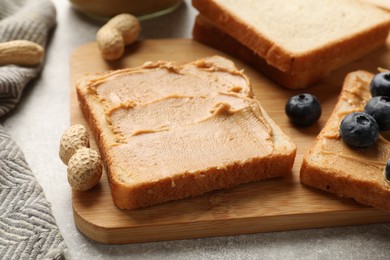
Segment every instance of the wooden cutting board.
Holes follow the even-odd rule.
[[[308,128],[295,128],[289,122],[284,112],[285,101],[299,92],[283,89],[238,60],[189,39],[146,40],[139,42],[128,48],[123,59],[115,62],[106,62],[101,57],[95,43],[88,43],[74,50],[70,60],[70,76],[71,80],[70,101],[71,124],[79,123],[87,125],[78,106],[75,90],[75,83],[83,74],[142,65],[146,61],[166,60],[184,62],[215,54],[226,56],[234,60],[239,68],[243,68],[252,81],[254,93],[271,116],[292,139],[297,145],[297,155],[291,177],[242,185],[233,189],[210,192],[199,197],[180,200],[137,210],[121,210],[115,207],[112,201],[108,181],[105,173],[98,186],[87,192],[73,192],[72,197],[75,224],[80,231],[88,237],[99,242],[110,244],[132,243],[154,241],[229,235],[263,232],[374,223],[390,221],[390,213],[363,206],[349,199],[340,199],[334,195],[304,186],[299,181],[299,171],[303,155],[311,145],[333,109],[345,75],[350,71],[364,69],[373,72],[379,67],[390,67],[390,44],[365,57],[334,72],[321,83],[304,90],[317,96],[322,104],[323,114],[318,124]],[[92,139],[92,147],[97,147]]]

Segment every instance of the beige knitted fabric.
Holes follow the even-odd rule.
[[[48,0],[0,0],[0,42],[23,39],[32,41],[44,46],[46,42],[49,31],[54,27],[56,14],[53,3]],[[39,66],[29,67],[24,67],[13,65],[0,66],[0,116],[2,116],[14,108],[19,101],[24,88],[30,80],[37,76],[41,69],[43,64]]]

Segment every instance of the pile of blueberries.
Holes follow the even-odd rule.
[[[352,146],[359,147],[368,147],[374,144],[377,140],[379,136],[379,131],[390,130],[390,72],[381,72],[374,76],[370,84],[370,89],[372,97],[367,103],[364,109],[364,112],[355,112],[348,115],[342,120],[340,127],[340,132],[341,136],[346,143]]]
[[[344,142],[351,146],[363,148],[369,147],[377,141],[380,131],[390,130],[390,72],[382,72],[375,75],[370,83],[370,90],[372,97],[366,104],[363,112],[353,112],[344,117],[340,125],[340,135]],[[298,126],[307,126],[316,122],[319,118],[321,114],[321,107],[316,97],[310,94],[305,93],[291,97],[286,104],[285,111],[292,123]],[[390,159],[385,167],[385,178],[390,181]]]
[[[364,109],[364,112],[357,112],[347,115],[342,121],[340,127],[340,135],[347,144],[358,147],[368,147],[374,144],[377,140],[379,136],[379,131],[383,131],[390,130],[390,72],[382,72],[375,75],[370,84],[370,89],[372,97],[367,103]],[[390,181],[390,160],[389,158],[384,171],[385,179]]]

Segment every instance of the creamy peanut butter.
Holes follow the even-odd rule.
[[[364,110],[364,106],[371,97],[369,89],[369,82],[371,81],[372,75],[368,73],[361,73],[353,78],[344,88],[340,96],[338,107],[332,115],[324,129],[320,134],[314,149],[324,161],[323,165],[327,165],[328,169],[348,169],[348,174],[353,175],[362,173],[360,178],[364,181],[375,182],[383,182],[383,170],[387,161],[390,157],[390,142],[381,135],[376,144],[368,148],[353,148],[342,142],[339,132],[340,123],[347,114],[354,112],[360,112]]]
[[[168,62],[159,62],[154,64],[149,63],[144,67],[133,69],[126,69],[115,71],[96,79],[90,81],[90,89],[97,94],[102,101],[107,102],[109,106],[118,105],[121,103],[132,101],[136,104],[146,103],[162,97],[174,95],[195,96],[206,96],[213,92],[224,92],[228,93],[233,92],[246,97],[252,97],[248,79],[239,71],[222,68],[210,63],[190,64],[180,67]],[[243,88],[237,90],[237,86]]]
[[[89,89],[105,107],[106,119],[116,137],[109,154],[112,158],[127,158],[127,160],[118,160],[117,167],[124,169],[122,174],[117,176],[123,182],[128,183],[141,179],[151,181],[180,174],[206,170],[212,168],[225,169],[229,165],[238,165],[256,158],[271,154],[274,148],[272,128],[263,117],[259,103],[253,96],[248,78],[230,63],[216,57],[206,59],[180,66],[170,62],[148,62],[142,67],[111,72],[89,82]]]

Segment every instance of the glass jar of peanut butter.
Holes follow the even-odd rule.
[[[183,0],[69,0],[76,9],[84,13],[95,18],[106,20],[118,14],[123,13],[128,13],[136,16],[140,19],[146,19],[162,15],[170,12],[174,10],[179,7]]]

